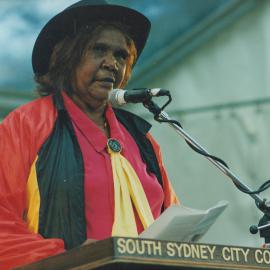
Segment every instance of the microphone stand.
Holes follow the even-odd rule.
[[[176,121],[172,120],[169,116],[163,109],[167,106],[170,101],[168,102],[161,108],[155,103],[150,99],[143,102],[144,107],[146,107],[150,112],[154,114],[154,119],[159,122],[165,122],[177,132],[181,136],[194,148],[199,149],[211,163],[215,165],[220,171],[231,179],[237,186],[247,190],[251,192],[252,190],[245,184],[240,180],[238,176],[234,174],[231,170],[221,163],[213,158],[211,156],[208,152],[187,133],[183,129],[179,124],[176,124]],[[270,202],[265,199],[262,199],[259,195],[255,194],[249,194],[255,201],[256,206],[265,214],[260,220],[258,226],[254,226],[254,225],[250,227],[250,233],[256,233],[260,229],[260,237],[263,237],[265,240],[265,245],[270,248],[270,224],[268,225],[266,224],[270,223]],[[253,228],[256,227],[256,229]]]

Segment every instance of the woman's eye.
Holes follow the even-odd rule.
[[[101,45],[95,45],[92,49],[92,51],[96,53],[101,54],[106,52],[106,47]]]
[[[125,52],[118,52],[116,55],[116,57],[124,61],[125,60],[128,58],[128,54]]]

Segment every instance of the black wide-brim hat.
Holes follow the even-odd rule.
[[[78,29],[94,21],[101,20],[111,22],[119,22],[128,25],[129,33],[135,44],[138,57],[141,53],[147,40],[151,25],[149,20],[142,14],[136,10],[121,6],[108,4],[105,0],[82,0],[70,6],[55,16],[43,27],[36,40],[32,54],[32,64],[33,70],[36,75],[45,75],[48,71],[50,58],[54,48],[57,43],[69,35],[74,35]]]

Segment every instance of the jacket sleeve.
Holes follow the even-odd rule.
[[[164,205],[165,209],[174,204],[180,204],[179,200],[170,182],[166,171],[163,162],[160,148],[158,144],[149,132],[146,135],[152,145],[157,158],[162,178],[163,183],[164,197],[165,195],[164,201]]]
[[[49,256],[64,252],[64,245],[62,240],[58,239],[45,239],[40,235],[29,231],[24,217],[26,208],[26,185],[31,164],[35,158],[37,147],[37,138],[40,134],[33,135],[31,124],[37,132],[40,128],[37,123],[30,123],[27,118],[19,112],[15,111],[6,118],[0,126],[0,220],[0,270],[7,270],[17,266],[25,265]]]

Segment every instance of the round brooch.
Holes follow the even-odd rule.
[[[110,149],[114,152],[120,152],[121,150],[121,146],[119,142],[115,139],[110,139],[112,138],[108,139],[107,144]]]

